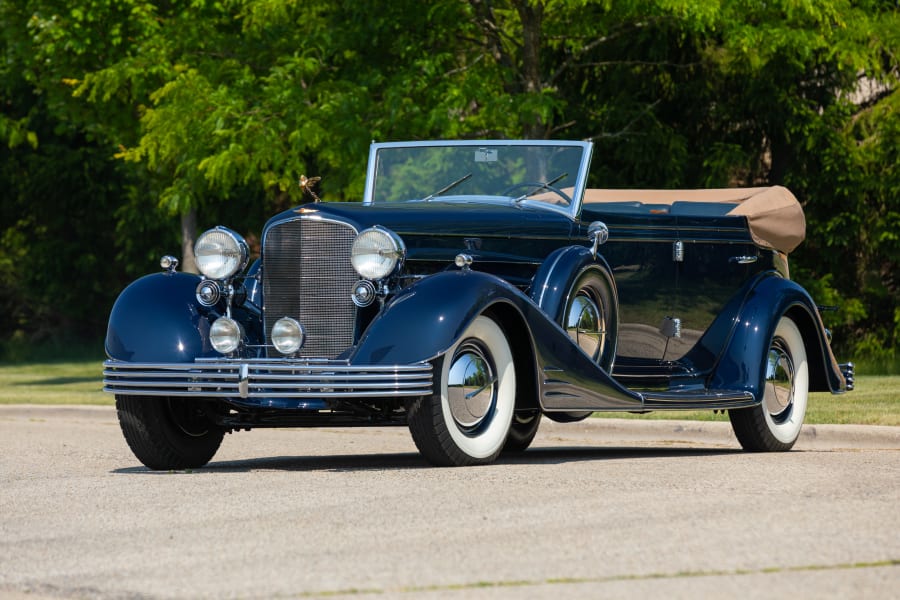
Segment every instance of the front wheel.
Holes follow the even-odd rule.
[[[417,448],[428,461],[437,466],[460,466],[489,463],[495,460],[503,448],[508,436],[515,406],[516,384],[515,366],[509,344],[503,331],[495,321],[485,316],[479,316],[469,326],[457,342],[441,357],[434,362],[434,371],[439,379],[434,393],[430,396],[415,399],[408,405],[408,419],[410,431]]]
[[[802,336],[795,322],[785,315],[778,323],[766,357],[766,376],[763,400],[759,405],[750,408],[728,411],[735,435],[745,450],[754,452],[791,450],[798,437],[805,415],[808,398],[809,377],[806,351]]]
[[[141,463],[153,470],[175,470],[201,467],[211,460],[218,449],[224,436],[224,429],[212,423],[201,401],[163,397],[148,397],[116,396],[116,408],[121,429],[130,448]]]

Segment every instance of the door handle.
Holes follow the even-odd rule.
[[[747,255],[745,256],[736,256],[730,257],[729,262],[733,264],[739,264],[743,265],[750,264],[757,262],[759,256],[753,255]]]

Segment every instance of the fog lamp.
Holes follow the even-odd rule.
[[[283,317],[275,322],[270,335],[270,339],[276,350],[282,354],[289,355],[298,351],[302,346],[305,340],[305,332],[303,327],[295,319],[288,317]]]
[[[236,321],[228,317],[221,317],[211,324],[209,335],[210,342],[214,349],[223,354],[229,354],[235,351],[239,346],[242,335],[241,327]]]

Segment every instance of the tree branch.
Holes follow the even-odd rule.
[[[623,128],[619,131],[615,133],[599,133],[593,136],[586,138],[585,141],[595,141],[598,139],[608,139],[620,137],[627,135],[632,126],[637,122],[645,115],[653,110],[661,101],[659,99],[649,105],[648,105]]]
[[[602,44],[617,38],[629,31],[644,28],[657,21],[659,19],[651,19],[646,21],[642,21],[623,27],[616,31],[612,32],[608,35],[596,38],[589,42],[573,53],[560,65],[547,81],[547,86],[552,85],[570,68],[574,65],[579,58]]]

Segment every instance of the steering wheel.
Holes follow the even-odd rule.
[[[551,185],[540,182],[523,182],[511,185],[502,191],[500,195],[509,196],[514,196],[512,192],[518,189],[529,189],[548,190],[556,194],[562,198],[567,205],[572,203],[571,198],[564,192],[560,189]]]

